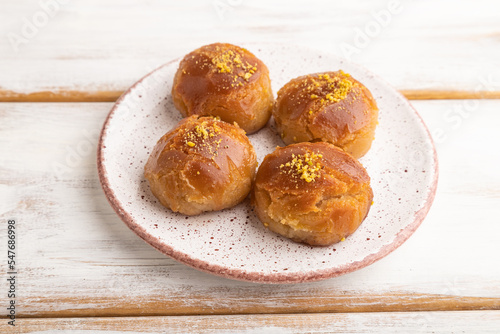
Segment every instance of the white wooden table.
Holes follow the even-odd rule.
[[[500,7],[495,0],[465,1],[324,1],[320,2],[225,0],[194,1],[124,0],[3,0],[0,12],[0,227],[0,310],[0,332],[26,333],[59,330],[115,331],[184,333],[423,332],[500,332],[500,91]],[[435,138],[440,164],[440,179],[435,202],[423,224],[407,242],[387,257],[366,268],[344,276],[315,283],[288,285],[260,285],[223,279],[191,269],[162,255],[137,237],[122,223],[107,202],[97,178],[95,153],[98,133],[111,106],[121,92],[155,67],[200,46],[218,41],[242,44],[250,42],[291,43],[345,56],[380,75],[411,99]],[[6,316],[9,305],[8,220],[16,221],[16,327],[8,325]]]

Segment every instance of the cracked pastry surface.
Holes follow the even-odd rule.
[[[236,125],[230,124],[212,117],[200,117],[195,115],[184,119],[173,129],[161,137],[154,148],[145,166],[144,175],[149,182],[151,191],[162,204],[175,212],[179,212],[188,215],[196,215],[206,211],[214,211],[234,206],[243,200],[249,193],[257,164],[255,151],[244,131]]]
[[[346,73],[340,70],[336,72],[326,72],[306,75],[293,79],[280,89],[273,110],[273,115],[282,138],[286,144],[309,141],[320,141],[329,142],[345,150],[357,159],[367,153],[374,138],[376,126],[378,122],[378,108],[372,95],[366,87]]]
[[[273,153],[267,155],[258,170],[252,194],[252,203],[261,222],[271,230],[295,241],[317,246],[326,246],[340,241],[350,235],[357,229],[368,214],[373,198],[369,177],[363,166],[349,154],[329,143],[319,142],[312,143],[304,142],[276,149]]]
[[[172,90],[172,95],[174,104],[184,117],[192,115],[207,115],[218,116],[224,121],[231,123],[235,122],[248,133],[252,133],[260,129],[266,124],[270,117],[274,99],[272,92],[268,69],[264,63],[246,49],[231,44],[221,43],[216,43],[201,47],[186,55],[181,62],[175,75]]]

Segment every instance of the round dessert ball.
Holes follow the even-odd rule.
[[[295,241],[315,246],[326,246],[341,241],[356,230],[368,214],[373,197],[369,176],[364,168],[355,158],[331,144],[322,142],[304,142],[276,149],[273,153],[267,155],[258,170],[253,190],[252,201],[261,222],[271,230]]]
[[[341,148],[355,157],[359,158],[368,152],[374,139],[375,129],[378,122],[378,107],[369,90],[362,84],[341,70],[336,72],[329,72],[306,75],[293,79],[279,90],[277,99],[273,110],[273,114],[278,130],[281,134],[283,141],[287,144],[309,141],[322,141],[331,143]]]
[[[236,126],[211,117],[200,117],[195,115],[184,119],[172,130],[164,135],[156,144],[145,166],[145,177],[149,182],[151,191],[163,205],[175,212],[179,212],[188,215],[196,215],[206,211],[214,211],[234,206],[243,200],[250,191],[257,164],[255,151],[244,131]]]
[[[207,115],[218,116],[224,121],[231,123],[235,122],[248,133],[252,133],[260,129],[266,124],[270,117],[274,99],[272,92],[268,69],[265,64],[249,51],[245,49],[231,44],[216,43],[204,46],[186,55],[181,62],[174,78],[172,94],[174,104],[184,117],[192,115]]]

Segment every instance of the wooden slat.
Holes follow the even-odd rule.
[[[436,136],[441,172],[437,195],[433,207],[423,224],[407,242],[389,256],[366,268],[347,275],[315,283],[282,285],[261,285],[228,280],[197,271],[164,256],[142,241],[123,224],[106,201],[97,178],[95,155],[98,133],[112,103],[8,103],[0,104],[0,221],[14,217],[19,223],[19,316],[30,317],[197,314],[250,313],[401,311],[420,310],[499,309],[500,298],[500,245],[497,237],[500,233],[499,216],[500,182],[498,154],[483,154],[481,143],[499,143],[500,137],[497,127],[500,122],[500,101],[492,100],[414,101],[415,106]],[[0,229],[0,245],[5,244],[5,229]]]
[[[237,44],[266,43],[272,46],[279,42],[317,49],[319,53],[326,52],[346,56],[384,78],[399,90],[417,92],[419,96],[427,96],[427,91],[459,92],[453,97],[482,95],[496,97],[500,91],[500,49],[497,44],[500,33],[500,14],[495,0],[444,0],[437,3],[424,1],[401,1],[401,8],[391,15],[377,32],[377,13],[387,12],[391,0],[325,1],[318,5],[304,6],[302,1],[271,2],[266,0],[248,1],[213,1],[195,0],[188,3],[157,0],[127,0],[126,4],[112,0],[94,0],[71,2],[60,6],[48,23],[16,48],[9,40],[8,34],[22,35],[23,26],[43,10],[38,0],[9,1],[8,9],[0,11],[0,29],[3,33],[0,42],[0,88],[4,101],[17,95],[41,101],[62,101],[57,99],[29,95],[45,92],[75,92],[76,97],[66,93],[65,101],[80,102],[81,92],[90,93],[104,91],[116,92],[125,90],[149,71],[202,45],[218,41],[225,41]],[[374,32],[367,40],[359,36],[371,26]],[[115,99],[107,95],[94,98],[100,101]],[[349,46],[357,49],[352,55],[343,51]],[[217,9],[222,3],[223,14]]]
[[[110,331],[133,333],[189,333],[222,334],[226,333],[239,334],[281,334],[304,333],[442,333],[497,333],[500,326],[500,311],[464,311],[460,312],[439,312],[367,313],[306,314],[282,315],[238,315],[210,316],[132,317],[45,319],[17,319],[19,333],[28,333],[59,330],[85,330],[94,333],[106,333]]]
[[[407,98],[411,100],[454,100],[477,99],[500,99],[500,91],[463,91],[441,90],[402,90],[401,93]]]
[[[103,90],[94,92],[90,91],[63,91],[59,90],[51,91],[45,91],[29,93],[16,93],[18,92],[0,90],[0,102],[31,102],[29,103],[43,102],[114,102],[122,95],[123,91],[109,91]]]
[[[44,308],[32,313],[21,313],[21,318],[78,317],[121,317],[140,316],[190,315],[261,314],[259,313],[275,314],[346,312],[394,312],[439,311],[487,310],[500,310],[500,298],[475,297],[405,293],[392,294],[388,291],[382,294],[342,294],[325,292],[321,297],[319,290],[311,296],[306,296],[294,289],[285,295],[277,296],[269,292],[263,293],[269,289],[248,289],[234,293],[228,289],[219,288],[219,294],[209,292],[202,295],[198,292],[193,294],[172,292],[167,296],[163,296],[124,298],[120,296],[93,297],[75,296],[62,299],[58,298],[41,297],[35,302],[27,299],[28,307],[47,305],[72,305],[76,308],[56,311]],[[233,303],[218,300],[220,298],[233,301]],[[180,301],[188,295],[189,301]],[[262,302],[266,299],[265,306]]]
[[[42,102],[114,102],[122,95],[123,91],[118,90],[82,91],[64,91],[59,90],[53,91],[46,91],[30,93],[19,93],[11,91],[0,90],[0,102],[29,102],[33,103]],[[419,100],[468,99],[500,99],[500,91],[455,91],[433,90],[405,90],[400,92],[410,100]]]

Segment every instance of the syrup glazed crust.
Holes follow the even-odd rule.
[[[206,211],[214,211],[234,206],[243,200],[249,193],[257,164],[255,151],[243,130],[237,126],[216,119],[212,117],[200,117],[195,115],[182,120],[175,128],[163,136],[158,142],[152,152],[145,166],[145,177],[149,182],[151,190],[161,203],[175,212],[179,212],[188,215],[196,215]]]
[[[268,69],[265,64],[247,50],[231,44],[216,43],[204,46],[186,55],[181,62],[174,78],[172,94],[174,104],[184,117],[192,115],[207,115],[218,116],[224,121],[231,123],[235,122],[248,133],[256,132],[266,124],[270,117],[274,99],[272,92]]]
[[[293,79],[280,89],[273,111],[278,130],[281,134],[283,141],[287,144],[309,141],[320,141],[329,142],[345,150],[356,158],[363,156],[370,148],[373,140],[378,119],[378,107],[369,90],[359,82],[342,71],[311,74]]]
[[[331,144],[322,142],[309,143],[305,142],[278,148],[272,153],[267,155],[258,170],[252,194],[252,202],[262,223],[271,230],[295,241],[317,246],[326,246],[340,241],[354,232],[368,214],[373,197],[369,176],[363,166],[350,155]]]

